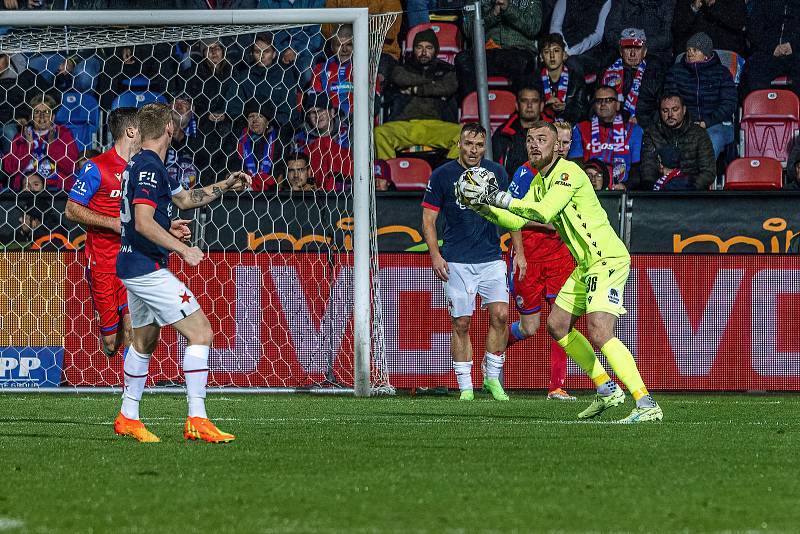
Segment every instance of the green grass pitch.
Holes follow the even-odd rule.
[[[0,532],[264,532],[429,533],[504,532],[798,532],[800,528],[800,396],[690,395],[657,395],[666,415],[664,423],[629,426],[609,424],[630,412],[631,399],[596,422],[577,422],[574,415],[590,401],[585,391],[576,403],[545,402],[542,395],[514,394],[510,403],[498,403],[482,397],[472,403],[459,403],[454,396],[363,399],[310,396],[209,396],[207,408],[222,429],[237,434],[237,441],[223,446],[184,441],[181,436],[186,400],[180,396],[146,394],[142,404],[143,419],[163,442],[145,445],[113,435],[111,424],[120,404],[116,396],[0,394]]]

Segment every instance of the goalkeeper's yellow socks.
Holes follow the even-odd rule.
[[[604,344],[600,350],[606,357],[615,374],[625,385],[633,396],[637,403],[637,407],[642,407],[656,405],[646,388],[641,377],[632,354],[629,350],[618,338],[614,337]]]
[[[592,380],[601,395],[609,395],[613,393],[614,387],[607,391],[609,380],[613,386],[614,384],[597,358],[593,348],[588,340],[577,329],[572,329],[569,334],[557,342],[564,350]],[[604,390],[600,391],[601,386]]]

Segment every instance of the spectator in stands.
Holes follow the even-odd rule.
[[[22,190],[22,192],[38,193],[45,190],[46,184],[46,180],[39,174],[34,172],[30,174],[25,177],[25,181]]]
[[[336,33],[330,40],[331,56],[315,65],[312,74],[311,91],[318,93],[325,93],[333,106],[347,116],[352,112],[353,96],[352,60],[353,46],[353,38],[352,25],[340,25]]]
[[[568,56],[567,65],[580,75],[596,73],[606,66],[604,50],[602,44],[605,25],[608,14],[611,8],[612,0],[558,0],[555,5],[551,21],[550,32],[562,35],[567,45],[566,50]]]
[[[591,159],[583,164],[586,173],[594,189],[598,191],[603,190],[608,190],[610,180],[607,166],[603,161],[596,159]]]
[[[244,111],[247,123],[238,141],[237,152],[238,157],[232,160],[232,170],[243,170],[252,176],[252,190],[257,191],[267,190],[276,191],[283,178],[283,169],[279,163],[283,158],[284,150],[290,145],[291,141],[286,129],[282,127],[274,120],[275,114],[274,109],[270,103],[252,99],[245,104]]]
[[[515,90],[524,85],[526,80],[535,69],[536,65],[535,39],[541,26],[542,16],[540,0],[480,0],[485,30],[486,43],[472,43],[473,47],[485,45],[488,76],[503,76],[510,79]],[[464,51],[457,55],[455,61],[461,99],[476,89],[476,78],[472,51]],[[472,26],[475,15],[467,14],[464,21],[465,33],[469,40],[472,36]]]
[[[788,156],[786,167],[786,189],[800,189],[800,174],[798,174],[798,169],[800,169],[800,142],[795,142]]]
[[[715,161],[719,156],[723,149],[734,140],[733,115],[738,105],[737,90],[730,71],[722,65],[718,56],[714,51],[712,41],[706,33],[697,33],[687,41],[686,55],[668,71],[664,84],[664,90],[681,96],[693,120],[707,131],[713,145]]]
[[[615,88],[623,103],[622,111],[628,114],[630,122],[639,124],[644,130],[657,121],[658,98],[663,80],[663,72],[657,60],[651,59],[645,59],[648,53],[646,34],[643,30],[635,28],[627,28],[620,33],[619,48],[620,57],[604,71],[600,81],[601,85],[607,85]]]
[[[505,168],[509,175],[513,175],[520,166],[529,160],[526,144],[527,131],[530,126],[541,118],[541,113],[544,105],[541,88],[533,85],[523,87],[517,91],[517,112],[492,135],[492,153],[495,161]]]
[[[36,95],[29,102],[32,119],[12,141],[10,152],[5,155],[2,160],[3,169],[10,179],[9,187],[18,191],[23,187],[25,176],[32,172],[36,172],[46,179],[48,189],[59,190],[69,190],[74,180],[75,164],[78,158],[78,148],[70,131],[66,126],[54,124],[56,101],[49,95]]]
[[[353,163],[349,146],[349,136],[347,135],[346,120],[336,107],[332,105],[325,93],[309,93],[304,98],[303,108],[306,112],[306,128],[295,135],[295,145],[309,155],[312,175],[318,188],[327,191],[341,191],[349,188],[353,171]]]
[[[800,5],[794,0],[758,0],[755,4],[752,12],[747,19],[747,34],[751,47],[751,55],[747,60],[745,67],[748,92],[753,90],[769,88],[773,79],[786,74],[793,82],[792,89],[800,95]]]
[[[202,184],[216,183],[227,173],[229,158],[235,158],[238,141],[238,137],[233,131],[233,122],[226,112],[226,104],[224,99],[219,96],[212,100],[207,114],[199,118],[197,127],[198,135],[204,142],[195,155],[195,163],[200,172],[200,177]]]
[[[25,102],[26,92],[38,86],[35,74],[25,68],[25,57],[19,53],[12,56],[4,53],[0,55],[0,123],[3,129],[2,138],[0,138],[0,152],[5,153],[9,151],[13,138],[17,135],[21,123],[27,123],[30,118],[30,110]]]
[[[550,34],[543,37],[539,42],[540,58],[543,66],[540,73],[543,86],[543,116],[548,120],[553,121],[558,119],[572,122],[576,122],[582,119],[586,112],[586,99],[585,82],[580,72],[571,71],[565,63],[567,58],[566,45],[560,34]]]
[[[705,32],[710,36],[717,49],[733,51],[741,55],[746,51],[745,29],[746,17],[745,0],[678,0],[676,5],[672,28],[673,36],[673,49],[676,56],[686,50],[686,43],[691,36],[700,32]]]
[[[172,103],[173,120],[175,124],[172,140],[165,159],[165,165],[170,175],[174,178],[186,189],[190,189],[198,185],[199,171],[195,163],[195,156],[202,148],[204,141],[197,133],[197,122],[193,109],[193,102],[191,97],[185,93],[181,93],[173,98]]]
[[[269,33],[256,34],[255,40],[250,49],[252,63],[234,73],[234,79],[225,84],[223,92],[228,103],[227,113],[232,117],[243,116],[245,103],[252,99],[262,102],[271,102],[275,109],[274,119],[281,126],[288,126],[294,124],[298,118],[295,113],[296,101],[295,95],[299,84],[299,73],[293,63],[285,64],[276,61],[277,52],[273,45],[273,36]]]
[[[676,93],[665,93],[659,101],[660,121],[646,130],[643,142],[641,175],[642,189],[651,190],[664,174],[660,174],[657,153],[664,147],[674,147],[681,163],[680,167],[687,179],[683,189],[707,190],[716,177],[714,151],[711,141],[706,130],[691,121],[682,97]],[[669,189],[675,188],[679,182],[675,182]],[[677,168],[668,164],[665,166],[671,169]]]
[[[643,131],[639,125],[626,120],[620,110],[620,102],[615,88],[602,85],[595,89],[593,107],[594,113],[591,119],[577,124],[573,132],[573,140],[568,157],[572,159],[582,158],[585,162],[595,158],[601,160],[607,165],[610,178],[610,188],[615,190],[634,189],[639,185],[639,170]]]
[[[190,70],[173,79],[171,86],[173,92],[179,92],[184,89],[193,99],[195,113],[200,117],[205,116],[208,112],[212,100],[223,93],[223,87],[233,79],[233,68],[226,56],[226,48],[221,39],[211,38],[200,41],[203,59],[197,63],[192,65]]]
[[[324,39],[319,25],[306,25],[277,31],[274,35],[273,43],[279,55],[280,62],[286,65],[294,64],[300,73],[307,73],[317,56],[322,53],[324,45]],[[268,9],[320,9],[325,7],[325,0],[260,0],[257,8]]]
[[[453,159],[458,156],[458,144],[461,128],[459,124],[448,121],[447,110],[459,86],[453,66],[437,58],[440,46],[433,30],[422,30],[414,36],[412,55],[406,64],[397,66],[392,70],[391,81],[401,92],[394,100],[394,111],[383,125],[377,126],[374,131],[376,154],[379,159],[390,159],[396,157],[398,150],[416,145],[423,145],[448,150],[448,158]]]
[[[402,23],[402,16],[397,16],[393,24],[388,28],[379,61],[378,70],[378,79],[379,89],[384,79],[388,79],[394,66],[400,59],[400,46],[399,35]],[[403,12],[403,7],[400,0],[326,0],[324,5],[328,8],[368,7],[370,15],[377,15],[385,13]],[[323,28],[323,33],[332,43],[338,28],[326,24]]]
[[[331,103],[326,93],[315,93],[311,92],[304,96],[302,105],[305,116],[304,124],[293,133],[293,145],[299,151],[306,150],[306,147],[321,137],[326,137],[334,140],[336,144],[345,149],[349,148],[350,144],[348,119]]]
[[[292,152],[287,156],[285,161],[286,169],[286,180],[282,183],[282,188],[294,192],[301,192],[314,191],[318,188],[310,181],[311,176],[310,171],[310,163],[308,155],[302,152]]]
[[[675,5],[675,1],[653,0],[614,0],[606,22],[604,33],[604,39],[607,55],[607,65],[611,62],[617,53],[618,42],[621,32],[626,28],[640,28],[650,37],[648,44],[648,52],[650,57],[659,59],[663,65],[670,65],[672,61],[672,37],[670,29],[672,24]]]

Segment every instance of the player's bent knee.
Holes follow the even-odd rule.
[[[526,315],[520,315],[520,329],[525,336],[529,337],[535,334],[535,332],[539,329],[540,323],[540,316],[539,312],[534,314]]]
[[[102,336],[102,347],[103,351],[106,355],[111,356],[115,353],[119,346],[117,343],[117,335],[116,334],[109,336]]]

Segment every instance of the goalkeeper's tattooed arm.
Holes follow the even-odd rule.
[[[181,209],[191,209],[203,206],[222,196],[225,191],[241,191],[251,184],[251,178],[247,173],[241,172],[233,172],[224,180],[209,186],[188,190],[183,190],[172,197],[175,204]]]

